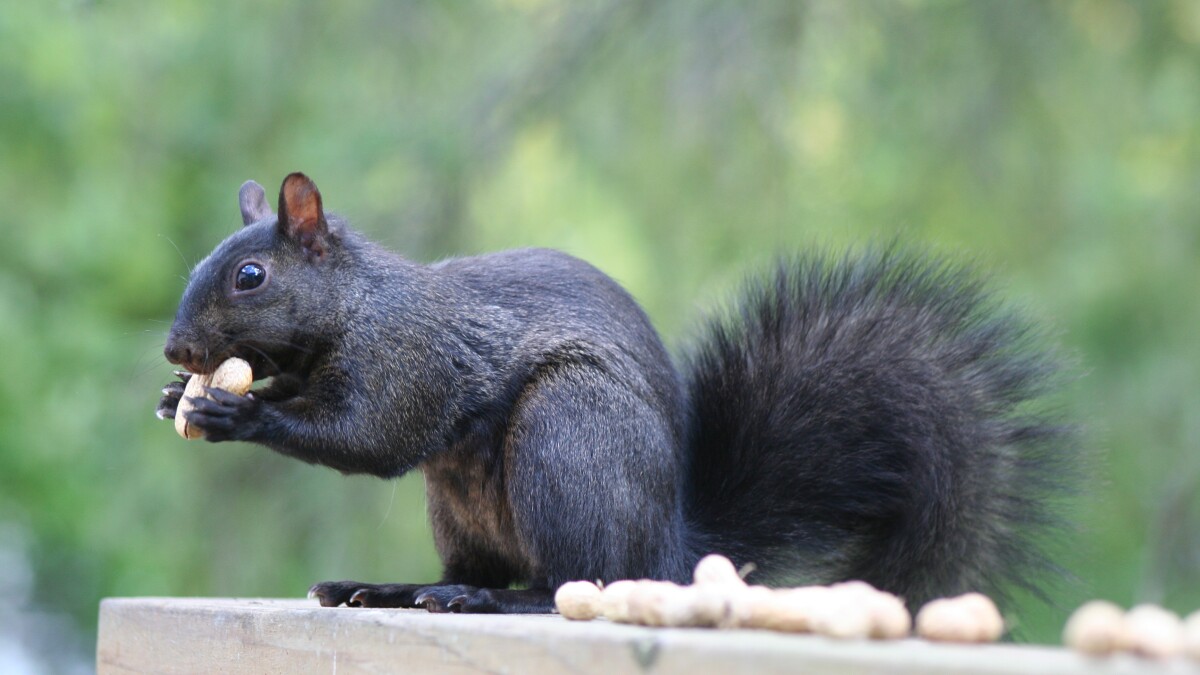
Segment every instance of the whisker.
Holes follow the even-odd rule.
[[[261,345],[275,347],[285,347],[299,351],[306,354],[314,353],[314,348],[299,343],[256,334],[252,332],[246,333],[236,336],[220,329],[216,334],[219,339],[232,342],[241,346],[252,347],[251,342]]]
[[[183,255],[181,250],[175,242],[167,235],[160,233],[159,237],[166,239],[176,250],[186,270],[190,274],[193,266],[189,266],[184,255]],[[186,282],[188,282],[186,278],[180,277]]]
[[[393,489],[389,501],[387,508],[376,529],[381,529],[390,515],[395,499],[396,491],[399,481],[392,480],[392,485]]]
[[[282,372],[282,369],[276,361],[275,361],[262,350],[250,344],[242,343],[240,346],[253,350],[259,354],[278,372]]]
[[[127,381],[131,382],[143,377],[148,373],[160,367],[162,364],[156,361],[156,355],[161,354],[160,348],[156,345],[151,346],[147,346],[135,360],[130,364],[131,368]]]
[[[136,338],[151,335],[162,337],[166,337],[169,331],[144,329],[142,330],[125,331],[119,334],[122,338]]]
[[[260,344],[271,346],[279,346],[286,347],[300,351],[306,354],[310,354],[315,351],[313,348],[297,343],[284,340],[270,339],[260,339],[256,336],[250,338]]]
[[[149,373],[160,367],[160,364],[152,362],[147,362],[144,366],[140,365],[141,359],[139,359],[138,363],[135,363],[135,368],[129,375],[128,381],[132,382],[143,377]]]

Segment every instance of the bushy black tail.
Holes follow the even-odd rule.
[[[1010,583],[1025,586],[1050,565],[1035,542],[1055,520],[1050,505],[1070,467],[1073,451],[1070,428],[1055,423],[1037,402],[1061,370],[1054,356],[1038,348],[1039,336],[1013,314],[999,308],[969,271],[903,252],[887,250],[839,260],[811,257],[781,262],[773,277],[752,284],[732,314],[713,321],[690,360],[687,376],[693,414],[688,514],[706,549],[725,552],[738,563],[756,562],[762,583],[789,584],[861,579],[905,597],[914,606],[934,597],[977,589],[999,597]]]

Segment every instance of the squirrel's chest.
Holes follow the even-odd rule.
[[[526,578],[536,566],[520,541],[505,485],[503,468],[466,453],[454,453],[427,461],[421,467],[425,477],[428,507],[436,546],[444,560],[458,555],[496,558],[507,567],[521,572]]]

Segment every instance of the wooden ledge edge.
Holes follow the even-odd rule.
[[[484,615],[430,614],[422,610],[325,608],[310,600],[139,597],[106,599],[101,602],[97,654],[97,673],[373,673],[398,671],[428,673],[509,672],[534,673],[652,673],[696,675],[700,673],[982,673],[1002,675],[1033,672],[1084,673],[1200,673],[1200,665],[1181,659],[1156,662],[1123,655],[1108,659],[1090,659],[1060,648],[1025,645],[941,645],[913,639],[891,642],[837,641],[814,636],[777,634],[764,631],[722,631],[703,629],[655,629],[602,622],[570,622],[556,615]]]

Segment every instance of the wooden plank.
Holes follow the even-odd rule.
[[[519,616],[431,614],[418,610],[379,610],[318,607],[315,601],[243,599],[117,598],[101,602],[97,662],[98,673],[376,673],[645,673],[697,675],[701,673],[813,673],[852,674],[962,673],[1003,674],[1044,672],[1065,673],[1198,673],[1200,666],[1180,659],[1159,663],[1125,655],[1110,659],[1090,659],[1056,648],[1010,645],[936,645],[914,639],[895,642],[841,642],[813,636],[776,634],[762,631],[719,631],[700,629],[652,629],[604,622],[570,622],[553,615]]]

